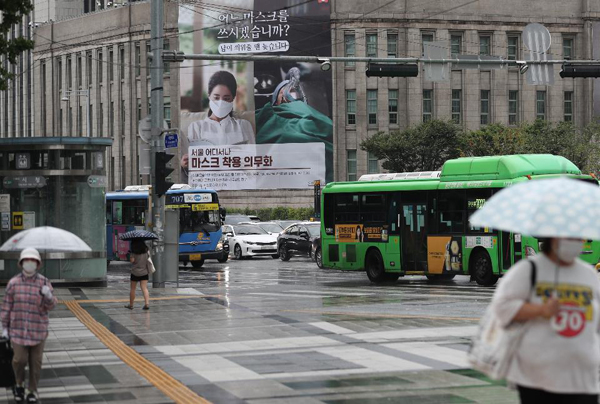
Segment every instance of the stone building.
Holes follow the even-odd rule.
[[[497,70],[452,70],[448,82],[434,83],[425,80],[422,73],[417,78],[366,78],[366,63],[338,63],[334,70],[334,99],[335,105],[334,132],[336,181],[355,180],[363,174],[379,172],[380,164],[376,158],[359,149],[360,141],[378,132],[401,129],[432,119],[453,119],[467,129],[476,129],[488,123],[498,122],[508,125],[515,125],[538,118],[553,122],[570,121],[583,126],[595,117],[594,106],[593,79],[561,79],[558,74],[561,67],[555,66],[555,86],[530,86],[516,67]],[[447,45],[449,54],[493,55],[521,61],[525,57],[521,33],[528,23],[537,22],[546,26],[551,34],[552,44],[548,52],[550,59],[598,59],[598,39],[600,15],[600,0],[570,0],[558,1],[536,0],[508,0],[500,2],[491,0],[397,1],[376,0],[368,2],[337,0],[332,5],[332,20],[333,54],[337,56],[378,57],[421,57],[424,41],[444,41]]]

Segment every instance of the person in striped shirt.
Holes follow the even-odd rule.
[[[26,248],[21,253],[18,264],[22,272],[14,276],[8,283],[6,289],[0,317],[2,324],[2,337],[10,339],[14,350],[13,367],[15,373],[16,383],[14,390],[15,402],[19,402],[38,403],[37,387],[41,372],[43,353],[45,341],[48,335],[49,313],[57,303],[57,299],[53,295],[53,289],[49,280],[38,272],[42,263],[41,256],[35,248]],[[28,394],[25,398],[24,380],[25,369],[29,364],[29,377]]]

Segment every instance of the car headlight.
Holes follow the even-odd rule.
[[[251,245],[255,245],[258,244],[254,242],[250,242],[246,241],[245,244]]]

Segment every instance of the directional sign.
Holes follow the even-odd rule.
[[[168,133],[164,135],[164,141],[165,147],[166,149],[173,148],[177,148],[178,146],[178,137],[177,133]]]
[[[91,176],[88,176],[87,181],[88,185],[92,188],[101,188],[106,187],[108,182],[106,176],[93,175],[89,175]]]
[[[426,42],[423,44],[424,50],[424,58],[423,62],[424,68],[425,79],[434,82],[442,82],[450,80],[449,70],[449,63],[427,63],[427,59],[441,59],[448,58],[448,48],[446,43],[442,41],[436,41],[434,42]]]
[[[29,188],[41,188],[46,186],[46,181],[45,177],[41,176],[13,176],[9,177],[4,177],[3,182],[4,187],[9,189],[16,188],[24,189]]]

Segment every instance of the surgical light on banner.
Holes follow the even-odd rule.
[[[419,68],[417,64],[389,64],[369,63],[367,68],[366,75],[368,77],[417,77],[419,72]]]

